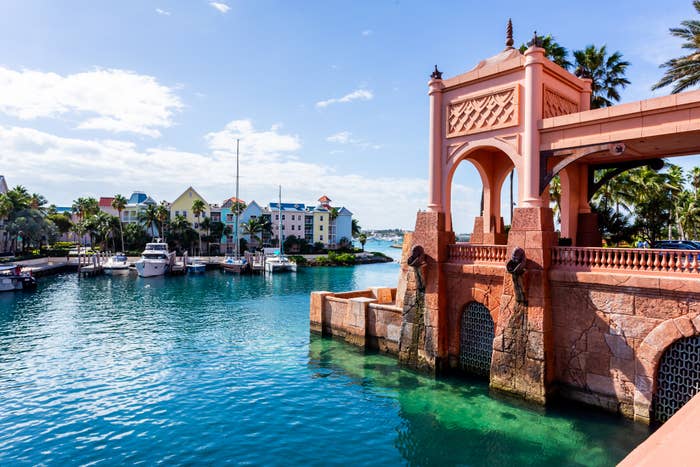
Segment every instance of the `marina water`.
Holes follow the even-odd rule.
[[[395,283],[398,275],[397,263],[340,268],[308,268],[298,273],[271,277],[233,277],[214,270],[203,275],[144,279],[133,276],[79,279],[73,274],[43,279],[36,293],[7,293],[0,295],[0,465],[156,463],[181,464],[243,463],[247,464],[520,465],[613,465],[649,434],[644,427],[592,409],[571,406],[540,409],[490,395],[486,383],[459,379],[433,379],[399,367],[393,357],[363,353],[340,342],[309,335],[308,308],[310,290],[348,290]]]

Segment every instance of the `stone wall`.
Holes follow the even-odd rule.
[[[549,274],[551,286],[556,381],[561,395],[605,408],[648,423],[658,364],[665,349],[678,338],[700,334],[700,279],[681,277],[664,277],[551,270]]]
[[[396,288],[389,288],[376,287],[365,290],[334,294],[329,292],[315,292],[311,293],[310,314],[310,325],[311,331],[319,334],[341,338],[347,342],[362,347],[373,348],[396,354],[398,349],[401,321],[401,308],[395,306]]]

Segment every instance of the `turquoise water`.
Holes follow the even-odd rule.
[[[211,271],[205,275],[147,279],[128,277],[78,279],[74,274],[42,279],[37,293],[0,293],[0,465],[51,465],[144,463],[191,464],[491,465],[613,465],[647,435],[645,428],[590,409],[539,409],[492,397],[483,383],[455,380],[435,380],[399,368],[393,358],[374,354],[365,355],[343,343],[308,335],[309,290],[347,290],[397,282],[397,263],[343,268],[314,268],[292,275],[266,277],[234,277]]]

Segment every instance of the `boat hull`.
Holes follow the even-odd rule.
[[[204,264],[189,264],[188,266],[187,264],[187,269],[188,273],[193,273],[197,274],[204,273],[206,270],[206,265]]]
[[[153,277],[165,275],[169,269],[169,264],[163,261],[155,261],[141,260],[136,262],[135,266],[137,272],[140,277]]]

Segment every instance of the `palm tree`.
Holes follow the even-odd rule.
[[[262,222],[260,218],[251,218],[247,221],[242,223],[241,226],[243,233],[250,236],[251,242],[255,242],[257,247],[260,241],[260,237],[257,234],[261,234],[263,230],[263,226]]]
[[[546,36],[537,38],[541,41],[541,46],[545,51],[545,56],[550,60],[568,71],[573,65],[568,59],[568,50],[559,44],[550,33]],[[519,49],[521,53],[524,53],[528,48],[526,44],[522,44]]]
[[[206,251],[208,256],[210,253],[210,240],[211,230],[210,232],[211,226],[211,218],[209,217],[205,217],[202,221],[200,225],[200,229],[206,230],[207,233],[205,237],[206,242],[207,246]]]
[[[0,193],[0,220],[7,219],[13,211],[13,204],[10,198],[4,193]],[[2,249],[0,252],[5,252],[7,249],[7,241],[6,238],[3,242]]]
[[[561,225],[561,189],[560,178],[558,174],[557,176],[553,177],[549,185],[549,193],[550,203],[554,203],[553,209],[553,213],[557,224]]]
[[[358,237],[358,241],[359,241],[362,247],[362,251],[364,252],[365,242],[366,244],[367,239],[367,235],[363,233],[361,233]]]
[[[39,210],[45,213],[45,206],[48,202],[44,196],[40,194],[36,193],[32,193],[29,203],[31,208]]]
[[[156,238],[155,237],[155,227],[158,221],[157,208],[154,204],[148,204],[145,210],[141,211],[138,216],[138,220],[146,225],[147,229],[150,229],[152,239]]]
[[[593,45],[589,45],[583,50],[573,51],[576,67],[574,74],[579,77],[591,79],[591,108],[595,109],[610,106],[620,100],[619,88],[623,88],[630,83],[624,76],[629,62],[622,60],[622,54],[617,51],[608,56],[605,44],[600,49]]]
[[[356,238],[361,234],[362,230],[358,220],[353,218],[352,220],[351,229],[351,233],[354,238]]]
[[[165,234],[167,222],[170,216],[170,211],[168,207],[165,202],[161,202],[156,209],[156,216],[158,221],[160,225],[160,233],[165,243],[166,238],[166,234]]]
[[[197,219],[197,229],[199,240],[199,253],[201,256],[201,234],[199,222],[200,217],[206,210],[206,204],[200,199],[196,199],[192,205],[192,212]]]
[[[128,201],[124,196],[120,194],[116,194],[113,199],[111,203],[112,208],[118,212],[119,223],[119,227],[121,242],[121,251],[125,251],[123,229],[121,219],[122,221],[122,212],[127,205]]]
[[[657,89],[673,84],[674,86],[671,92],[675,94],[694,86],[700,81],[700,21],[696,20],[688,20],[681,22],[680,27],[668,29],[672,35],[685,40],[682,48],[690,50],[689,54],[678,58],[670,59],[659,67],[667,69],[664,75],[657,83],[652,86],[652,91]],[[700,14],[700,0],[694,0],[693,5],[697,13]]]
[[[681,221],[681,216],[679,210],[682,209],[680,199],[684,189],[684,185],[686,178],[681,167],[676,165],[671,165],[666,175],[666,186],[670,193],[673,203],[674,209],[669,213],[671,217],[669,218],[668,233],[668,239],[672,240],[672,227],[674,220],[680,237],[681,239],[685,239],[685,233]]]

